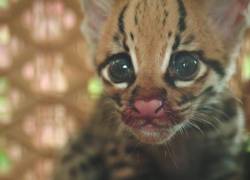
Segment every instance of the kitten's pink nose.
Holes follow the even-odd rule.
[[[138,111],[139,116],[143,118],[156,118],[161,116],[164,115],[163,102],[163,101],[157,99],[153,99],[148,101],[140,100],[136,100],[134,104],[134,106]]]

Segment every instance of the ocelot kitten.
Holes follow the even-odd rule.
[[[239,180],[248,179],[244,175],[243,141],[244,117],[240,102],[234,96],[228,87],[228,83],[234,71],[236,58],[244,32],[247,26],[247,16],[250,0],[83,0],[84,10],[86,14],[83,30],[86,36],[91,41],[97,71],[105,86],[105,94],[98,104],[90,126],[70,142],[56,169],[55,180],[182,180]]]

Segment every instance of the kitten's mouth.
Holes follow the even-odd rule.
[[[122,119],[123,121],[131,132],[134,135],[142,142],[148,144],[162,144],[169,140],[178,130],[181,125],[182,124],[180,119],[174,111],[170,112],[165,111],[161,113],[154,117],[142,116],[139,115],[129,111],[126,111],[123,115]]]
[[[168,140],[169,139],[170,139],[173,134],[172,135],[171,131],[167,128],[160,127],[152,124],[146,124],[144,125],[136,128],[130,127],[132,133],[142,142],[148,144],[162,144]]]
[[[145,98],[141,99],[136,99],[132,105],[127,105],[124,109],[122,115],[122,120],[127,126],[131,133],[135,135],[141,142],[149,144],[162,144],[168,140],[174,135],[176,131],[176,127],[181,124],[182,120],[178,114],[166,100],[159,98]]]

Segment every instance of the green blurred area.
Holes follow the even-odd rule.
[[[0,78],[0,95],[3,94],[5,94],[8,90],[8,80],[5,78]]]
[[[243,66],[244,70],[243,68],[243,73],[244,79],[245,79],[249,80],[250,78],[250,54],[249,54],[247,55],[246,55]]]
[[[101,82],[99,78],[97,77],[90,79],[90,81],[88,83],[88,93],[89,93],[91,97],[95,99],[100,97],[103,91],[103,87]]]
[[[7,8],[9,3],[9,0],[0,0],[0,8]]]
[[[6,173],[10,172],[11,166],[11,161],[7,154],[4,150],[0,149],[0,173]]]

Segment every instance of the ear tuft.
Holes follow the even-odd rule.
[[[250,9],[250,0],[205,0],[206,7],[208,11],[208,14],[212,21],[212,23],[215,27],[218,32],[219,35],[225,40],[226,44],[231,45],[238,42],[244,31],[247,28],[247,24],[250,24]]]
[[[90,42],[91,45],[95,47],[97,42],[99,39],[100,33],[102,30],[103,23],[104,23],[108,16],[111,10],[114,0],[81,0],[85,17],[84,16],[84,21],[82,25],[82,31],[86,37]]]

